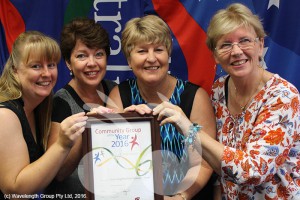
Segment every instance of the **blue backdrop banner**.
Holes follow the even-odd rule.
[[[265,39],[265,50],[264,59],[269,71],[276,73],[291,82],[299,89],[300,81],[297,77],[300,72],[300,12],[296,9],[300,7],[300,0],[285,1],[281,0],[242,0],[238,1],[228,0],[71,0],[28,0],[24,1],[18,0],[0,0],[0,66],[2,70],[8,56],[14,39],[24,30],[38,30],[54,38],[59,42],[60,32],[64,24],[68,22],[73,18],[79,16],[87,16],[102,24],[108,31],[110,35],[112,53],[108,61],[108,70],[105,78],[119,82],[133,76],[121,51],[120,37],[125,24],[131,18],[148,14],[156,14],[165,20],[171,29],[173,36],[174,48],[170,61],[170,72],[179,78],[188,79],[209,91],[213,80],[222,74],[219,66],[215,66],[212,56],[205,45],[206,31],[211,17],[217,10],[225,7],[234,2],[239,2],[246,5],[261,18],[268,35]],[[69,73],[63,61],[59,65],[59,78],[55,90],[64,86],[70,79]]]

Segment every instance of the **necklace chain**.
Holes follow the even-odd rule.
[[[252,99],[259,89],[259,87],[263,79],[264,74],[264,70],[265,69],[261,68],[262,69],[262,73],[260,81],[259,81],[257,86],[256,89],[252,95],[250,95],[250,96],[246,102],[243,106],[237,101],[238,98],[236,97],[238,96],[237,93],[237,89],[235,86],[235,97],[236,101],[238,104],[241,110],[244,111],[246,110],[247,106],[249,103],[251,99]]]

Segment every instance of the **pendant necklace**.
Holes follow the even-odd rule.
[[[236,101],[238,104],[240,108],[243,112],[246,110],[247,106],[252,98],[253,98],[256,93],[258,92],[261,81],[262,82],[264,74],[264,70],[265,69],[261,68],[263,71],[262,70],[262,75],[260,81],[259,81],[256,89],[254,93],[252,93],[254,94],[250,96],[244,105],[242,105],[236,100],[238,99],[237,95],[238,97],[237,93],[237,89],[235,86],[235,97]]]

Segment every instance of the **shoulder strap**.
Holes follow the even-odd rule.
[[[185,88],[181,95],[181,101],[180,106],[181,108],[188,118],[190,118],[190,116],[192,108],[195,95],[197,90],[198,90],[199,86],[194,84],[190,82],[187,82],[185,86]]]

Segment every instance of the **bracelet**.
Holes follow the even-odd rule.
[[[203,127],[197,124],[198,123],[193,123],[189,128],[188,132],[188,136],[182,141],[188,146],[192,145],[192,146],[194,150],[195,145],[195,142],[197,134],[202,128]]]
[[[187,199],[185,195],[181,193],[177,193],[176,195],[182,196],[180,197],[184,200],[188,200]]]

